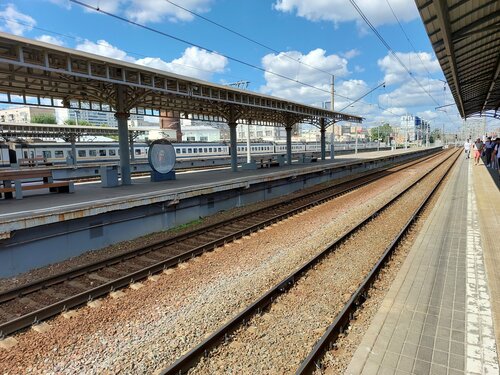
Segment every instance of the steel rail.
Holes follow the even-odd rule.
[[[323,335],[317,342],[309,354],[299,367],[295,374],[298,375],[312,374],[317,369],[322,369],[320,361],[324,352],[330,349],[340,333],[342,333],[347,325],[354,317],[354,313],[367,298],[367,293],[374,283],[380,271],[384,266],[403,237],[410,228],[449,173],[454,164],[461,154],[457,153],[455,160],[422,202],[405,224],[401,230],[385,250],[381,257],[351,297],[342,310],[336,317]]]
[[[320,194],[329,190],[341,188],[342,186],[351,184],[348,189],[354,189],[372,182],[387,175],[387,170],[395,167],[374,171],[359,178],[361,179],[376,175],[376,178],[361,181],[357,184],[352,185],[353,180],[345,181],[332,186],[329,186],[293,199],[290,201],[276,203],[262,209],[256,209],[249,212],[238,215],[229,219],[193,230],[166,240],[159,240],[146,246],[142,246],[122,254],[115,255],[92,263],[76,267],[71,270],[51,276],[8,290],[0,292],[0,304],[18,297],[27,295],[31,293],[50,286],[64,282],[89,273],[94,272],[129,259],[137,257],[159,249],[168,246],[176,244],[189,238],[195,237],[205,232],[209,232],[221,227],[225,226],[229,223],[243,220],[265,210],[274,210],[297,201],[311,196]],[[407,168],[413,165],[437,156],[442,153],[435,153],[425,158],[417,160],[413,160],[397,167]],[[342,192],[336,194],[342,194]]]
[[[67,310],[86,303],[95,299],[166,269],[230,242],[294,215],[316,205],[377,180],[390,174],[387,170],[383,169],[364,176],[362,178],[371,177],[380,173],[380,176],[349,186],[333,193],[329,196],[299,206],[284,213],[278,213],[274,216],[242,229],[196,247],[173,257],[166,259],[93,288],[77,294],[47,306],[0,324],[0,338],[42,321]],[[88,265],[79,267],[68,272],[41,280],[0,294],[0,302],[4,303],[8,301],[49,287],[124,261],[182,241],[224,226],[228,223],[247,218],[262,210],[253,211],[225,221],[204,227],[168,240],[159,241],[128,253],[119,255]],[[350,180],[331,187],[324,188],[309,194],[294,198],[293,203],[307,198],[354,182]],[[436,153],[422,159],[414,160],[398,167],[404,169],[442,154]],[[289,205],[291,201],[275,204],[265,208],[268,211]]]
[[[313,258],[306,262],[301,266],[290,274],[249,306],[192,349],[169,366],[161,371],[160,374],[165,375],[183,374],[196,365],[201,357],[208,354],[211,349],[228,339],[229,335],[248,320],[254,315],[261,312],[275,300],[279,295],[284,293],[289,289],[308,271],[345,241],[353,234],[374,218],[381,212],[390,206],[411,189],[436,170],[437,167],[427,172],[412,184],[394,197],[382,207],[360,221],[350,229],[346,230],[341,236]],[[454,152],[447,157],[443,162],[460,153]]]

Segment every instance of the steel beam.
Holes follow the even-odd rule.
[[[435,1],[434,4],[440,27],[442,34],[442,38],[444,42],[445,47],[447,51],[448,59],[450,59],[450,63],[452,76],[457,92],[457,96],[459,107],[462,117],[466,116],[463,100],[460,88],[461,88],[458,76],[458,72],[456,64],[453,43],[451,37],[450,22],[449,18],[447,1]]]
[[[237,172],[238,168],[237,155],[237,123],[235,122],[229,122],[228,124],[230,131],[230,140],[231,162],[231,169],[233,172]]]
[[[116,110],[115,117],[118,123],[119,139],[120,162],[121,172],[121,181],[122,185],[131,185],[130,155],[129,152],[128,129],[128,119],[130,115],[127,106],[127,87],[123,85],[116,85]]]
[[[326,160],[326,143],[325,132],[326,134],[325,120],[324,118],[320,118],[320,133],[321,137],[320,141],[321,145],[321,160]]]
[[[286,140],[287,150],[286,148],[287,156],[287,162],[290,167],[292,164],[292,126],[288,125],[285,127],[286,131]]]

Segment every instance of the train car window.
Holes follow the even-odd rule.
[[[78,157],[84,157],[88,156],[86,154],[86,150],[78,150]]]
[[[106,150],[104,149],[100,149],[99,152],[99,156],[106,156]]]
[[[142,150],[140,149],[135,149],[135,155],[141,155],[142,154]]]
[[[206,147],[205,149],[204,147],[204,153],[207,153],[208,152]]]
[[[212,148],[209,148],[209,152],[212,152]]]
[[[179,148],[175,148],[176,154],[179,154],[181,152]]]
[[[109,152],[109,156],[116,156],[116,150],[112,149],[110,149]]]
[[[202,148],[198,148],[198,151],[199,153],[203,153],[203,149]]]
[[[182,150],[183,155],[184,154],[186,153],[186,149],[184,147]]]
[[[193,150],[193,153],[197,153],[198,151],[197,147],[196,149],[195,147]]]
[[[190,148],[188,148],[188,153],[192,153],[192,149]]]
[[[63,150],[56,150],[54,153],[56,158],[62,158],[64,157],[64,153]]]
[[[89,156],[93,157],[97,156],[97,150],[89,150]]]
[[[222,152],[222,148],[218,148],[218,152]]]
[[[51,151],[43,151],[43,156],[45,159],[52,158],[52,154]]]

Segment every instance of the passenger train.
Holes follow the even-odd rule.
[[[54,165],[67,163],[67,158],[71,156],[71,144],[62,142],[21,142],[11,144],[15,151],[17,159],[43,159],[43,161]],[[89,142],[85,143],[76,143],[77,163],[88,163],[111,162],[119,160],[119,146],[117,142]],[[229,144],[223,142],[219,143],[186,143],[172,143],[175,150],[177,159],[192,158],[223,157],[229,157],[230,153]],[[286,142],[261,142],[250,144],[250,151],[252,155],[286,154]],[[292,153],[320,152],[321,148],[319,142],[312,143],[298,142],[292,142]],[[133,153],[133,158],[138,161],[147,160],[149,144],[144,143],[135,143]],[[7,144],[0,144],[0,166],[9,166],[9,152]],[[335,150],[345,150],[354,148],[354,143],[335,143]],[[237,143],[237,154],[244,157],[247,153],[247,143]],[[372,148],[377,147],[377,143],[359,143],[358,148]],[[329,150],[329,144],[326,149]]]

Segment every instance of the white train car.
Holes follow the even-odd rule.
[[[71,144],[63,142],[36,142],[32,143],[19,143],[14,145],[16,154],[18,160],[24,160],[37,159],[54,165],[65,164],[72,155]],[[77,163],[83,163],[117,162],[120,158],[119,146],[117,142],[85,142],[87,143],[76,143]],[[228,157],[231,153],[229,144],[222,142],[218,143],[173,143],[177,159],[191,159],[217,157]],[[287,153],[285,141],[269,142],[251,143],[250,148],[251,154],[255,156],[277,154],[283,155]],[[306,152],[321,152],[321,146],[319,142],[292,142],[292,154],[298,154]],[[145,143],[134,143],[134,159],[138,161],[147,160],[149,146]],[[0,151],[0,166],[9,166],[9,152],[7,144],[2,144]],[[335,147],[336,151],[354,149],[354,143],[336,143]],[[245,156],[247,152],[247,143],[238,143],[236,149],[238,156]],[[358,148],[377,148],[377,143],[358,143]],[[329,151],[330,144],[327,142],[327,151]]]
[[[9,148],[7,144],[1,143],[0,144],[0,167],[9,167],[10,165]]]

